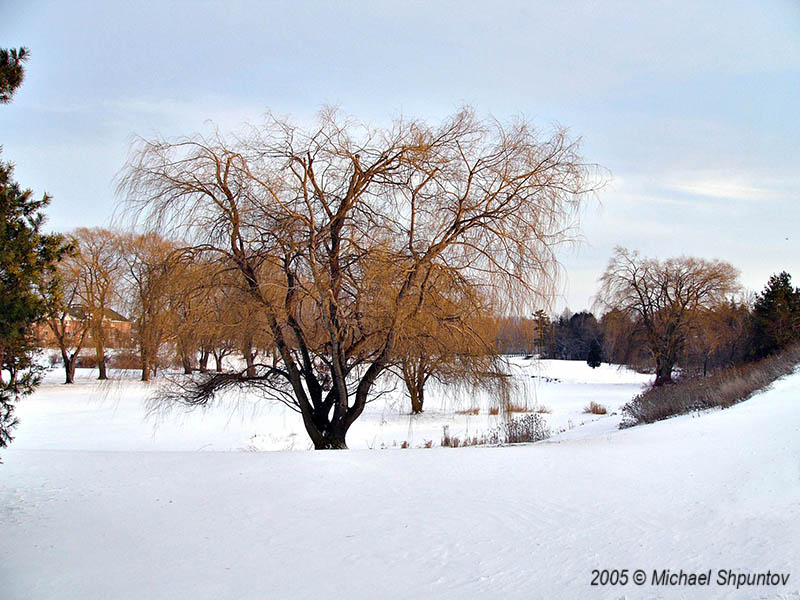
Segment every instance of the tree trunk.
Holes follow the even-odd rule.
[[[182,366],[184,370],[184,374],[192,374],[193,370],[190,358],[186,353],[181,353]]]
[[[150,374],[151,366],[149,357],[145,351],[142,351],[141,360],[142,364],[141,381],[146,382],[150,381]]]
[[[202,373],[207,373],[208,371],[209,350],[205,348],[202,348],[201,353],[199,359],[199,371]]]
[[[98,368],[98,380],[107,380],[107,374],[106,370],[104,346],[105,339],[102,327],[102,319],[96,319],[94,317],[90,325],[91,338],[94,343],[94,347],[95,351]]]
[[[77,355],[75,354],[70,356],[66,351],[62,350],[62,358],[64,363],[65,373],[65,384],[74,384],[74,378]]]
[[[416,386],[412,386],[416,389],[409,388],[409,392],[411,401],[411,409],[412,414],[419,414],[423,412],[424,396],[424,388],[416,388]]]
[[[95,344],[95,348],[97,360],[98,370],[99,371],[98,380],[108,380],[107,374],[105,358],[104,349],[103,345],[98,343],[99,344]]]
[[[218,373],[222,372],[223,368],[222,364],[223,356],[220,354],[215,353],[213,354],[215,361],[215,368]]]
[[[314,446],[315,450],[336,450],[347,449],[347,447],[344,434],[338,435],[332,435],[326,434],[319,439],[314,441]]]
[[[246,375],[249,377],[256,377],[257,375],[255,364],[255,353],[253,352],[252,343],[249,339],[245,343],[243,350],[243,356],[245,360],[246,364]]]
[[[405,384],[410,398],[412,414],[419,414],[423,412],[424,398],[425,372],[425,359],[418,357],[404,359],[401,367]]]
[[[659,386],[673,382],[672,377],[672,372],[674,361],[664,357],[658,357],[657,359],[656,378],[653,386]]]

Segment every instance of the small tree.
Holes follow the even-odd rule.
[[[590,343],[587,359],[587,363],[592,369],[599,367],[602,363],[602,351],[600,343],[594,338]]]
[[[655,368],[657,386],[672,381],[672,370],[684,350],[687,336],[701,308],[709,308],[726,300],[727,296],[738,289],[738,271],[728,263],[716,260],[712,261],[689,257],[674,258],[661,261],[640,257],[637,252],[618,247],[600,281],[601,287],[597,300],[608,309],[627,315],[641,331]]]

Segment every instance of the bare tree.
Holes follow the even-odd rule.
[[[196,137],[175,141],[138,141],[119,182],[132,210],[147,217],[151,226],[162,231],[179,231],[195,248],[218,253],[226,264],[235,265],[243,288],[258,306],[266,328],[277,349],[278,361],[258,366],[256,375],[244,372],[200,378],[171,397],[186,404],[204,404],[228,386],[253,385],[300,413],[315,448],[344,448],[346,432],[366,407],[376,381],[395,361],[402,330],[416,317],[432,293],[431,276],[437,269],[456,273],[489,296],[514,295],[521,305],[530,304],[551,292],[557,267],[554,247],[572,238],[581,197],[597,188],[596,168],[581,161],[577,145],[562,129],[544,138],[522,119],[508,126],[478,120],[470,109],[461,110],[438,126],[399,119],[388,129],[376,129],[323,109],[317,128],[308,132],[268,115],[264,126],[231,144],[218,134],[210,138]]]
[[[172,333],[170,323],[169,299],[174,286],[174,266],[178,255],[175,251],[175,244],[154,233],[141,235],[131,234],[121,237],[121,253],[125,267],[126,293],[130,306],[129,311],[134,322],[134,334],[140,353],[142,371],[141,376],[142,381],[149,381],[152,373],[157,370],[159,351]]]
[[[738,290],[738,271],[727,262],[689,257],[674,258],[661,261],[641,257],[637,252],[617,247],[605,272],[600,279],[601,286],[597,300],[608,309],[627,315],[641,331],[655,367],[656,376],[655,385],[671,382],[673,368],[684,350],[688,335],[701,313],[701,308],[710,308],[726,300],[727,296]]]
[[[743,361],[747,353],[751,318],[750,311],[746,304],[730,301],[708,308],[703,307],[699,309],[688,334],[685,355],[681,360],[681,367],[689,371],[701,372],[705,378],[713,368],[728,367]]]
[[[99,374],[98,379],[103,380],[107,379],[105,351],[110,333],[106,325],[109,311],[114,303],[119,302],[119,284],[122,271],[122,258],[117,234],[109,230],[100,228],[79,228],[71,234],[78,251],[76,257],[79,269],[78,274],[79,279],[78,294],[80,302],[90,321],[90,337],[95,349]]]
[[[39,289],[45,308],[44,322],[54,337],[61,354],[65,371],[65,384],[74,384],[76,362],[85,342],[91,326],[91,317],[80,304],[81,266],[76,251],[62,259],[53,272],[45,276]]]
[[[505,362],[497,349],[497,321],[493,304],[480,295],[471,283],[460,278],[459,274],[447,269],[434,269],[429,278],[430,291],[421,307],[399,332],[396,345],[397,369],[403,380],[410,400],[412,415],[423,412],[426,384],[432,379],[472,394],[482,390],[491,393],[499,406],[507,406],[511,387]]]

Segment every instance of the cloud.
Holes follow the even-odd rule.
[[[727,199],[741,201],[768,201],[780,199],[781,195],[777,190],[754,185],[746,181],[733,179],[697,179],[682,182],[667,184],[668,189],[691,195],[719,199]]]

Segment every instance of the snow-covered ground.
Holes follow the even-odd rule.
[[[137,382],[138,372],[128,372],[107,383],[96,382],[96,371],[78,369],[75,385],[64,386],[62,369],[50,370],[44,383],[33,397],[24,400],[19,409],[23,424],[17,433],[13,448],[89,450],[304,450],[312,448],[299,416],[281,404],[265,402],[249,394],[230,394],[209,410],[185,410],[178,408],[166,414],[148,415],[144,399],[151,395],[156,385]],[[564,430],[563,435],[585,435],[588,431],[614,431],[620,416],[613,414],[652,378],[610,364],[592,370],[582,361],[535,361],[512,358],[511,371],[518,386],[512,400],[518,406],[551,411],[542,415],[554,433]],[[346,438],[351,449],[371,449],[399,447],[405,442],[412,447],[422,447],[429,441],[439,445],[445,424],[458,437],[479,435],[498,425],[500,417],[490,414],[492,399],[483,394],[471,395],[431,382],[426,388],[425,412],[411,417],[409,402],[401,383],[388,382],[383,385],[390,392],[369,404]],[[582,413],[591,400],[608,407],[608,416],[601,416]]]
[[[544,417],[558,435],[540,444],[498,448],[376,450],[408,440],[413,447],[439,440],[443,423],[454,432],[480,433],[494,425],[485,398],[450,399],[445,388],[431,391],[424,416],[411,418],[399,391],[373,403],[348,437],[351,452],[250,452],[241,450],[308,447],[297,417],[278,407],[258,405],[244,395],[202,413],[164,415],[157,426],[144,416],[143,401],[151,387],[133,381],[100,386],[86,372],[75,386],[58,385],[58,374],[18,407],[22,423],[0,469],[0,596],[3,600],[57,598],[93,599],[380,598],[800,598],[800,372],[776,382],[771,389],[727,410],[680,417],[649,426],[617,431],[618,414],[601,417],[580,412],[593,399],[615,412],[648,378],[609,366],[593,371],[580,362],[518,362],[515,374],[530,389],[519,398],[551,409]],[[788,584],[738,588],[717,583],[721,572],[789,574]],[[645,585],[590,586],[594,570],[645,570]],[[712,573],[710,586],[654,586],[652,572]],[[478,416],[451,414],[477,406]]]

